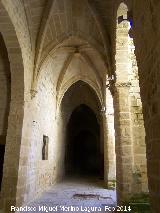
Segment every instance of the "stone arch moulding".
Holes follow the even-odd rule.
[[[102,107],[104,102],[103,98],[102,91],[99,90],[98,85],[91,80],[90,79],[86,79],[85,76],[76,76],[72,78],[61,88],[58,98],[57,96],[57,112],[58,110],[59,109],[63,98],[68,89],[74,84],[79,81],[82,81],[89,85],[93,90],[95,93],[98,99],[100,104],[101,104],[101,108]]]
[[[106,57],[107,61],[107,66],[109,74],[110,75],[112,75],[111,61],[111,57],[112,58],[110,53],[109,52],[111,51],[109,51],[111,47],[110,48],[109,41],[109,36],[107,32],[106,34],[105,26],[104,28],[103,22],[100,17],[99,14],[96,9],[92,0],[87,0],[88,5],[92,13],[97,24],[100,31],[104,46],[105,50]]]
[[[126,6],[127,12],[129,10],[130,6],[128,1],[122,0],[119,2],[117,2],[116,7],[116,12],[117,12],[119,8],[123,5],[125,8]]]
[[[116,13],[116,19],[118,19],[119,15],[123,15],[124,17],[124,15],[127,16],[128,10],[129,12],[129,5],[127,4],[128,3],[123,1],[121,2],[120,3],[116,5],[116,11],[115,9]],[[127,17],[124,18],[128,20],[126,21],[129,21],[128,18],[129,17]]]
[[[115,15],[115,20],[119,21],[118,20],[118,17],[123,15],[124,16],[126,17],[123,17],[124,19],[125,20],[129,22],[130,22],[130,19],[132,19],[132,6],[130,2],[126,1],[122,1],[118,3],[117,3],[115,7],[115,12],[116,10]]]
[[[63,68],[61,70],[58,80],[56,89],[57,93],[57,95],[59,94],[61,87],[63,83],[64,77],[66,73],[68,68],[72,61],[74,57],[77,53],[76,54],[76,50],[75,48],[74,52],[71,52],[64,63]],[[99,74],[96,68],[92,62],[90,60],[84,53],[80,52],[78,53],[79,55],[81,60],[90,67],[93,73],[94,74],[95,74],[97,80],[98,80],[101,87],[101,89],[102,91],[103,83]]]
[[[6,139],[5,155],[4,160],[3,174],[2,187],[1,196],[2,202],[0,206],[0,209],[3,209],[3,212],[9,212],[9,205],[16,205],[17,193],[18,173],[21,143],[22,137],[22,131],[24,111],[24,68],[22,54],[20,44],[19,44],[15,29],[11,19],[10,15],[2,2],[0,2],[0,8],[3,13],[3,17],[5,17],[5,23],[2,23],[4,19],[0,19],[0,31],[4,40],[7,50],[10,64],[11,80],[11,97],[10,110],[8,120],[8,127]],[[10,36],[8,36],[8,29],[9,31]],[[11,157],[14,160],[10,160]],[[7,185],[3,184],[7,182]]]
[[[67,36],[62,40],[58,42],[52,46],[49,45],[49,49],[45,50],[45,54],[46,53],[44,57],[42,57],[41,61],[38,66],[36,72],[34,72],[34,75],[32,83],[31,95],[33,98],[37,91],[37,87],[40,74],[42,70],[43,64],[47,62],[51,56],[51,55],[55,54],[58,49],[63,48],[67,51],[67,47],[63,47],[63,43],[67,40],[72,37],[75,38],[77,38],[89,44],[89,47],[96,51],[98,55],[99,55],[101,59],[104,63],[106,67],[106,71],[108,71],[107,65],[104,57],[104,53],[102,47],[98,45],[94,39],[93,38],[91,42],[89,42],[86,37],[85,39],[84,36],[78,35],[74,35],[76,36]],[[70,53],[73,54],[73,58],[76,52],[76,48],[73,46],[74,47],[70,47],[69,50]],[[83,57],[84,59],[83,53],[80,52],[81,57]],[[95,72],[95,68],[93,71]]]

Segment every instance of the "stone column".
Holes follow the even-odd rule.
[[[130,109],[130,104],[129,95],[130,83],[116,83],[115,85],[114,98],[114,102],[115,124],[115,133],[116,155],[116,172],[117,188],[118,202],[124,201],[134,194],[134,189],[132,188],[133,174],[132,176],[133,161],[133,157],[132,136],[131,126]]]
[[[104,131],[104,136],[103,134],[104,140],[104,182],[106,187],[108,187],[108,183],[109,169],[109,161],[108,156],[109,158],[108,153],[108,137],[107,139],[108,132],[107,121],[106,117],[105,112],[102,112],[103,127]]]
[[[105,127],[106,127],[105,117],[105,113],[102,109],[99,121],[100,127],[100,148],[101,160],[100,158],[101,164],[101,169],[100,167],[101,173],[101,178],[103,175],[104,181],[104,183],[107,188],[108,186],[108,165],[106,163],[108,158],[107,151],[108,147],[107,149],[106,136],[106,132],[107,132]]]
[[[147,193],[148,191],[147,171],[146,160],[146,153],[145,134],[144,123],[142,111],[142,105],[140,93],[139,80],[137,63],[135,53],[135,48],[133,43],[133,39],[130,39],[129,46],[129,57],[131,69],[129,71],[129,79],[131,83],[130,92],[131,115],[131,123],[132,127],[133,143],[134,159],[133,180],[133,186],[137,194]]]
[[[107,156],[108,156],[106,164],[108,165],[108,180],[109,184],[116,180],[116,170],[115,147],[115,139],[114,122],[114,115],[113,102],[113,98],[108,88],[107,87],[106,94],[106,105],[105,120],[105,128],[107,132],[106,131],[106,136],[107,152]]]

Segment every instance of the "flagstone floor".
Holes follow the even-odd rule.
[[[69,212],[69,213],[73,212],[77,213],[84,212],[82,213],[89,212],[93,212],[91,213],[99,212],[103,213],[104,212],[112,212],[112,211],[116,205],[116,191],[114,190],[103,189],[103,182],[97,179],[69,179],[57,184],[53,187],[53,188],[46,192],[42,194],[42,196],[34,201],[28,204],[27,207],[33,209],[27,209],[27,211],[21,211],[21,213],[36,212],[36,213],[53,212],[61,213],[64,212]]]

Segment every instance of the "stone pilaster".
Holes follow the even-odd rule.
[[[105,119],[104,117],[105,121],[106,124],[104,129],[107,131],[106,139],[107,147],[107,154],[106,152],[107,157],[108,173],[108,181],[110,182],[115,181],[116,177],[116,167],[115,150],[115,138],[114,121],[114,113],[113,102],[113,98],[108,88],[106,91],[106,106]]]
[[[133,164],[133,157],[132,136],[131,128],[130,111],[130,106],[129,95],[130,83],[122,82],[121,83],[117,83],[115,84],[114,95],[114,110],[115,116],[115,133],[116,155],[116,171],[117,189],[118,201],[120,202],[127,199],[134,193],[134,189],[132,187],[133,176],[132,172]]]

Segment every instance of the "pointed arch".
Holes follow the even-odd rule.
[[[126,16],[127,16],[128,9],[128,5],[126,3],[122,2],[118,5],[117,10],[117,17],[119,16],[123,16],[121,15]]]
[[[6,208],[11,204],[16,206],[17,187],[18,181],[18,172],[19,164],[20,152],[22,137],[22,131],[24,112],[24,69],[23,58],[21,49],[16,30],[11,18],[5,6],[4,1],[0,2],[0,11],[1,9],[0,18],[0,31],[2,35],[7,51],[10,65],[11,79],[11,98],[9,115],[8,120],[8,127],[6,139],[5,153],[3,170],[2,191],[1,190],[3,200],[3,204],[2,208],[6,213]],[[1,19],[1,14],[3,14],[3,19]],[[7,187],[4,185],[7,181]],[[5,24],[3,22],[5,16]],[[10,158],[15,159],[10,161]],[[7,35],[9,31],[9,36]],[[12,194],[10,193],[12,190]]]
[[[103,103],[103,97],[101,92],[98,87],[92,80],[84,78],[86,77],[84,76],[85,77],[81,76],[76,76],[72,78],[63,86],[63,89],[62,87],[61,91],[57,100],[57,110],[60,107],[62,100],[65,94],[70,87],[74,84],[80,81],[84,82],[85,83],[90,87],[92,88],[92,89],[95,93],[99,101],[101,107],[102,109]]]

